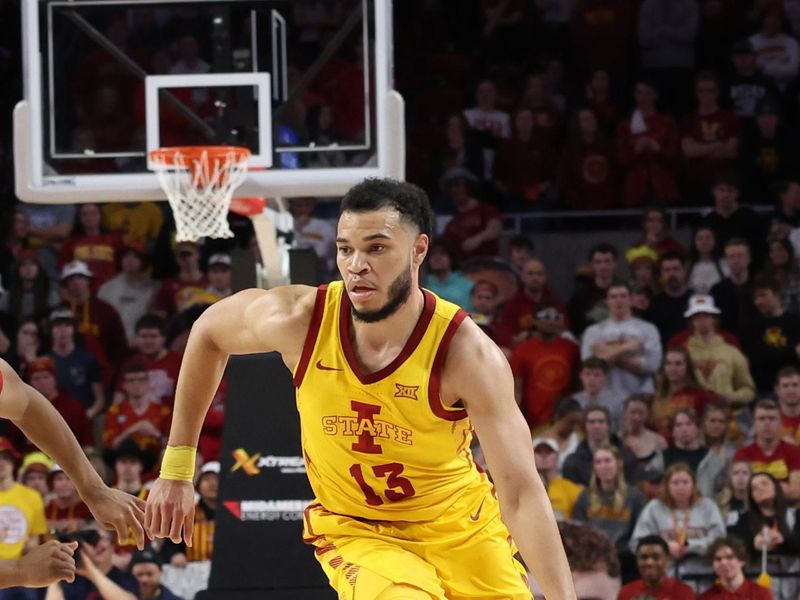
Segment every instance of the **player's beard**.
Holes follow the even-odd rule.
[[[388,291],[388,300],[384,306],[374,311],[360,311],[351,306],[351,313],[356,320],[366,323],[373,323],[378,322],[387,318],[396,312],[409,298],[411,291],[412,281],[410,265],[390,284]]]

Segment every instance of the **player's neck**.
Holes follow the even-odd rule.
[[[354,346],[359,354],[364,354],[383,351],[391,347],[405,344],[417,324],[423,309],[425,300],[422,290],[417,286],[413,286],[408,299],[391,315],[383,320],[372,323],[366,323],[351,317],[351,330]]]

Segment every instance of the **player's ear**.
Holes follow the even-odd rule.
[[[419,233],[414,241],[413,250],[413,262],[416,267],[420,266],[424,260],[427,254],[429,246],[429,238],[427,234]]]

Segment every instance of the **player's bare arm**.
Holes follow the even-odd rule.
[[[498,494],[502,516],[527,564],[547,598],[572,600],[576,597],[566,557],[548,496],[535,468],[530,432],[515,402],[513,377],[507,360],[500,349],[470,320],[465,320],[454,337],[446,360],[442,386],[443,402],[452,405],[459,400],[463,402],[480,441]]]
[[[0,360],[0,372],[4,381],[0,393],[0,417],[7,418],[20,428],[33,443],[56,461],[70,478],[97,521],[108,527],[113,527],[121,538],[129,537],[129,530],[133,531],[140,549],[144,547],[144,532],[142,524],[144,516],[144,505],[143,501],[119,490],[114,490],[105,485],[86,457],[81,447],[65,421],[48,400],[32,387],[24,383],[13,369],[4,361]]]
[[[294,285],[275,288],[267,291],[254,289],[242,291],[209,307],[193,326],[187,344],[177,384],[173,416],[168,445],[174,447],[189,447],[196,448],[203,422],[230,356],[275,351],[279,352],[288,368],[293,369],[300,357],[307,330],[309,326],[316,296],[316,287]],[[182,537],[190,546],[194,513],[194,488],[189,482],[159,478],[148,497],[145,519],[145,528],[151,538],[168,537],[177,543]]]

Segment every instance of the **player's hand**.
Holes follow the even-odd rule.
[[[17,567],[19,571],[22,585],[26,587],[44,587],[62,580],[72,583],[74,581],[76,569],[75,562],[73,555],[78,546],[78,542],[63,543],[55,540],[51,540],[34,548],[28,553],[17,560]]]
[[[104,485],[93,492],[81,495],[97,521],[106,527],[114,529],[117,534],[117,539],[122,540],[130,539],[131,535],[135,538],[138,549],[143,551],[145,543],[145,534],[143,525],[145,505],[143,500],[120,490],[115,490]]]
[[[175,543],[180,543],[183,538],[187,546],[192,546],[192,540],[195,506],[195,494],[193,486],[190,482],[167,480],[159,478],[150,492],[147,499],[144,524],[148,535],[151,539],[162,538],[168,538]]]

